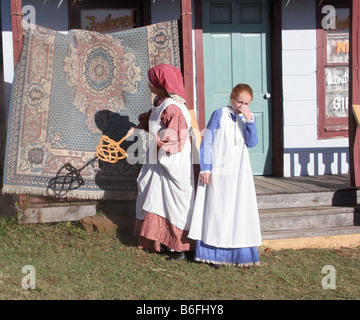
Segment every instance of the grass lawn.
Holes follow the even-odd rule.
[[[244,269],[233,267],[223,267],[216,270],[205,264],[195,263],[190,259],[179,262],[167,262],[164,255],[152,254],[137,249],[129,227],[119,228],[117,234],[109,235],[97,233],[87,233],[78,222],[66,223],[27,225],[20,225],[14,220],[0,218],[0,299],[5,300],[98,300],[113,299],[124,300],[193,300],[197,299],[212,300],[246,300],[250,299],[263,300],[300,300],[339,299],[344,300],[359,299],[360,287],[360,248],[284,250],[276,251],[260,248],[261,266]],[[35,271],[35,289],[23,289],[22,284],[23,278],[31,273],[22,273],[22,268],[27,265],[33,266]],[[323,289],[322,283],[329,283],[324,277],[330,274],[322,273],[322,268],[327,265],[334,266],[336,289]]]

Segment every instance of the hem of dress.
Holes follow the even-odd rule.
[[[256,262],[242,263],[234,263],[217,261],[208,259],[204,259],[195,257],[194,260],[198,262],[200,262],[217,265],[232,266],[238,267],[241,268],[246,268],[254,266],[260,266],[260,261]]]
[[[168,219],[161,217],[153,213],[147,212],[144,220],[136,219],[134,235],[138,237],[138,248],[139,248],[156,252],[161,252],[161,244],[175,251],[191,251],[195,250],[195,241],[187,237],[188,233],[188,230],[183,230],[172,225]]]

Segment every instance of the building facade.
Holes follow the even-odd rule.
[[[200,130],[204,129],[213,110],[227,105],[232,87],[241,82],[250,84],[255,92],[251,107],[256,117],[260,143],[250,151],[254,175],[283,176],[297,176],[350,173],[349,132],[348,120],[349,110],[349,72],[351,9],[352,1],[282,0],[194,0],[190,1],[172,0],[97,1],[49,0],[7,0],[1,2],[1,15],[4,91],[1,106],[5,118],[0,123],[6,126],[16,57],[16,48],[21,37],[14,28],[15,19],[22,19],[13,10],[16,4],[21,7],[25,20],[57,31],[66,32],[70,29],[80,28],[102,32],[109,32],[146,25],[168,20],[179,19],[190,21],[191,32],[184,36],[184,28],[190,25],[182,25],[183,70],[185,75],[187,89],[191,94],[192,105],[198,120]],[[5,148],[3,139],[1,149]]]

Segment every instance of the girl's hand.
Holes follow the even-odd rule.
[[[252,114],[249,107],[247,106],[241,106],[240,109],[241,113],[243,114],[247,121],[253,120],[252,119]]]
[[[204,183],[204,184],[208,185],[210,184],[210,180],[211,174],[209,173],[202,173],[204,174],[200,174],[200,182]]]

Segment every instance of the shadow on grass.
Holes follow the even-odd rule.
[[[97,212],[101,212],[103,214],[117,226],[116,236],[120,243],[126,246],[136,246],[137,242],[135,237],[133,233],[135,225],[135,217],[136,219],[135,210],[135,201],[112,201],[106,200],[98,203],[97,208]]]

